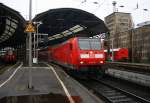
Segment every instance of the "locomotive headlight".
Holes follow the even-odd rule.
[[[104,58],[104,55],[102,54],[95,54],[95,58]]]
[[[93,51],[90,51],[90,54],[93,54]]]
[[[89,54],[80,54],[80,58],[89,58]]]
[[[80,64],[83,64],[85,62],[81,61],[80,60]]]
[[[101,64],[105,63],[103,62],[105,61],[100,61]]]

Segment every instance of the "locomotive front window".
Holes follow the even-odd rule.
[[[100,41],[97,39],[79,39],[78,41],[80,49],[83,50],[100,50],[101,49],[100,46],[101,48]]]
[[[101,48],[100,41],[97,39],[92,39],[91,41],[90,39],[91,49],[94,50],[100,50],[101,49],[100,46]]]
[[[86,40],[82,39],[80,40],[79,38],[78,44],[79,42],[79,46],[81,50],[89,50],[91,48],[90,45],[89,41],[85,39]]]

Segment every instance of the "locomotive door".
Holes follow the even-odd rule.
[[[72,53],[73,46],[70,42],[69,44],[68,55],[67,53],[68,57],[67,55],[68,58],[67,59],[69,64],[72,64],[72,58],[73,60]]]

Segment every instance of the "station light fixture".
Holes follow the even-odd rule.
[[[34,22],[33,23],[33,24],[38,26],[44,23],[41,21],[36,21]]]

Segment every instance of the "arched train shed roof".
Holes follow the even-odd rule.
[[[25,43],[25,39],[24,30],[25,19],[20,15],[20,13],[6,6],[1,3],[0,4],[0,48],[9,47],[7,46],[14,47],[18,45],[23,45],[21,44]]]
[[[37,16],[32,20],[37,22],[42,21],[40,22],[44,23],[39,26],[39,32],[44,34],[48,34],[48,38],[47,42],[49,45],[52,44],[59,43],[65,40],[66,40],[71,37],[76,36],[87,37],[91,37],[98,34],[108,32],[108,30],[103,21],[94,15],[85,11],[77,9],[71,8],[61,8],[57,9],[52,9],[37,15]]]

